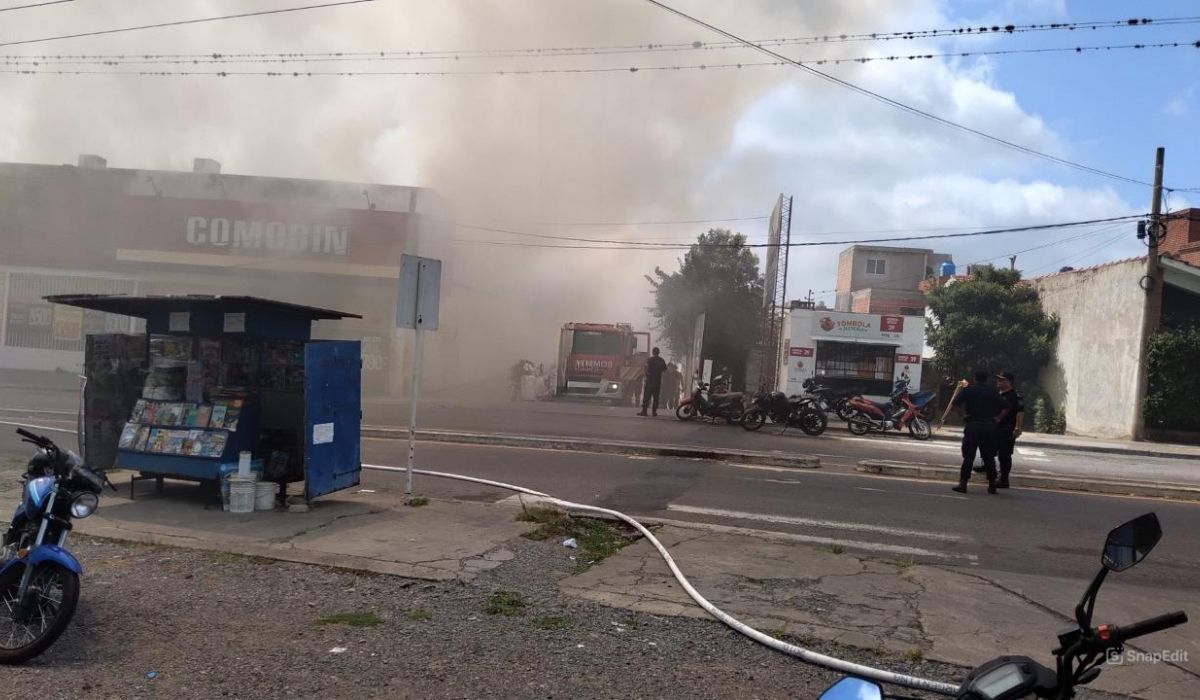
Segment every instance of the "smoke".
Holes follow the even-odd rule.
[[[415,185],[435,188],[449,200],[458,222],[566,236],[687,241],[708,227],[701,225],[610,228],[538,225],[542,222],[666,220],[766,215],[785,184],[769,169],[746,173],[735,184],[720,176],[742,115],[769,91],[798,78],[791,68],[548,75],[410,77],[2,76],[8,109],[0,118],[0,160],[73,163],[77,153],[102,153],[113,167],[189,169],[192,157],[214,157],[228,173]],[[636,0],[458,0],[435,3],[389,2],[18,47],[22,53],[118,53],[469,49],[712,41],[720,38]],[[460,355],[463,377],[498,372],[518,357],[553,362],[559,326],[566,321],[629,321],[645,328],[652,297],[643,276],[657,265],[672,267],[678,252],[660,253],[494,246],[467,241],[555,242],[459,228],[426,234],[423,249],[448,258],[447,327]],[[772,0],[729,3],[707,0],[683,3],[685,10],[749,37],[851,32],[889,26],[919,3],[800,3]],[[2,40],[245,11],[225,1],[130,4],[114,0],[91,1],[11,14],[0,34]],[[750,50],[553,59],[553,67],[646,66],[763,59]],[[535,59],[490,59],[318,65],[339,70],[504,69],[552,65]],[[765,221],[728,225],[760,236]],[[291,65],[250,64],[249,69],[305,70]],[[207,69],[204,63],[162,69]],[[806,83],[810,95],[830,89]],[[281,0],[254,9],[295,4]]]

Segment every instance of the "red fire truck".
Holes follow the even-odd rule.
[[[646,362],[649,356],[650,336],[649,332],[635,332],[630,324],[574,323],[563,324],[560,338],[556,392],[558,396],[603,399],[630,405],[635,404],[639,395]]]

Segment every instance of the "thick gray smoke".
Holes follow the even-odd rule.
[[[776,194],[789,188],[768,167],[732,182],[718,176],[741,117],[771,89],[799,78],[790,68],[521,76],[263,78],[259,77],[1,76],[7,109],[0,116],[0,160],[60,163],[84,152],[104,154],[112,167],[189,169],[193,156],[214,157],[228,173],[416,185],[436,188],[450,200],[458,222],[556,235],[686,241],[707,227],[550,227],[535,222],[664,220],[768,214]],[[305,13],[16,47],[22,53],[228,52],[510,48],[709,41],[720,38],[637,0],[460,0],[418,3],[381,2]],[[466,241],[570,244],[459,228],[454,246],[433,246],[454,258],[451,294],[464,375],[497,372],[519,356],[552,362],[560,323],[571,320],[648,322],[649,289],[642,276],[659,264],[670,266],[679,254],[496,246]],[[708,0],[680,3],[684,9],[749,37],[852,32],[884,27],[919,3],[871,2],[844,3],[761,0],[733,3]],[[44,10],[14,13],[0,30],[0,40],[242,11],[247,6],[223,1],[131,4],[115,0],[90,0]],[[746,50],[554,59],[478,59],[316,64],[339,70],[447,70],[690,64],[765,60]],[[730,226],[760,236],[764,221]],[[161,69],[208,70],[204,63]],[[256,4],[255,9],[296,4],[282,1]],[[296,67],[249,64],[251,70]],[[804,83],[814,94],[832,88]]]

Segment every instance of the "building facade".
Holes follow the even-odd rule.
[[[1061,320],[1054,361],[1041,375],[1041,386],[1065,413],[1067,433],[1098,438],[1127,439],[1134,437],[1140,412],[1138,366],[1145,362],[1142,331],[1146,310],[1144,286],[1146,260],[1144,256],[1051,275],[1029,281],[1039,292],[1043,309]],[[1155,284],[1150,307],[1155,327],[1180,327],[1200,322],[1200,268],[1166,254],[1160,256],[1162,276]]]
[[[109,168],[102,158],[81,155],[78,165],[0,163],[0,368],[77,371],[82,361],[83,339],[88,333],[139,331],[136,320],[46,303],[42,297],[54,294],[232,294],[256,296],[361,314],[365,319],[320,323],[315,332],[321,337],[363,340],[364,388],[383,394],[399,389],[408,340],[394,330],[400,255],[406,253],[443,257],[443,318],[453,318],[451,240],[446,203],[433,190],[411,187],[222,174],[216,162],[197,158],[192,172]],[[453,321],[433,336],[425,355],[431,386],[441,374],[454,372]]]
[[[923,315],[925,308],[924,293],[919,289],[922,282],[936,274],[942,263],[952,261],[952,256],[925,249],[854,245],[841,252],[839,262],[835,309],[843,312],[901,315]]]

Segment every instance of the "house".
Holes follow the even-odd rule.
[[[943,262],[952,262],[952,256],[926,249],[863,245],[854,245],[841,252],[839,260],[835,310],[845,312],[898,315],[924,315],[925,299],[920,287],[923,281],[934,276]]]

